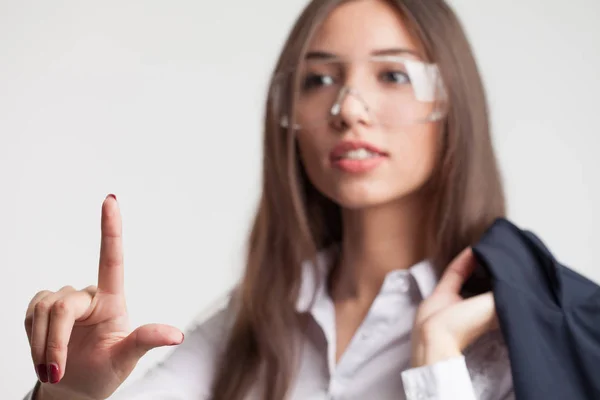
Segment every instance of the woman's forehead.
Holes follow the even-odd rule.
[[[383,0],[358,0],[344,3],[332,11],[315,33],[308,46],[308,53],[320,52],[333,54],[343,58],[365,57],[377,52],[392,49],[403,49],[418,52],[418,43],[412,36],[406,26],[398,10]]]

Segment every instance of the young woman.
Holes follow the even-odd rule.
[[[25,320],[33,361],[40,381],[29,396],[37,400],[104,399],[112,395],[147,351],[158,346],[179,345],[164,362],[111,398],[126,399],[270,399],[512,399],[508,354],[497,329],[493,299],[489,292],[466,299],[459,294],[475,263],[469,248],[493,221],[504,214],[504,199],[490,136],[485,95],[471,49],[455,15],[443,0],[314,0],[307,6],[291,33],[274,72],[267,103],[262,196],[250,238],[246,272],[227,306],[186,336],[172,326],[148,325],[129,331],[123,288],[121,224],[116,197],[108,196],[102,207],[102,240],[98,286],[78,291],[70,287],[38,293],[31,301]]]

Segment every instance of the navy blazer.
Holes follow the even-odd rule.
[[[505,219],[498,219],[486,232],[473,249],[480,271],[485,272],[494,295],[499,322],[508,348],[512,371],[516,400],[600,400],[600,286],[558,262],[538,237],[530,232],[522,230]]]

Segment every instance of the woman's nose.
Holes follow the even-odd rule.
[[[358,124],[368,125],[372,123],[369,107],[368,106],[358,91],[350,87],[346,86],[340,90],[335,102],[330,109],[330,117],[332,126],[338,130],[342,130],[347,129]]]

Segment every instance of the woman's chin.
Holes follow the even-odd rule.
[[[343,190],[336,193],[332,200],[340,206],[345,209],[357,210],[378,207],[394,201],[398,196],[391,196],[385,193],[369,191],[359,191],[361,192]]]

